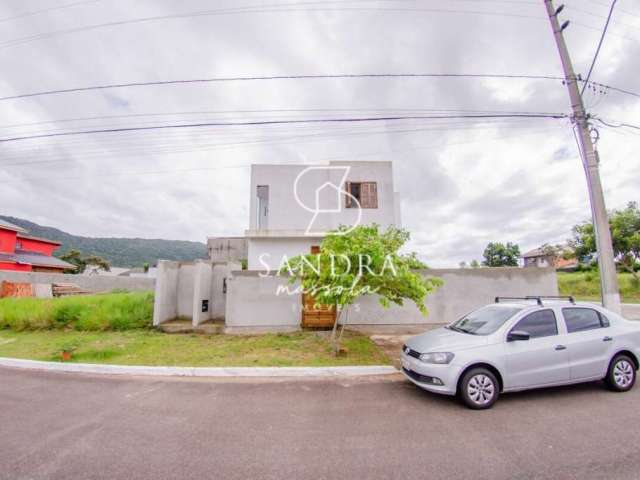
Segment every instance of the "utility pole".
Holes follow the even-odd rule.
[[[573,112],[572,120],[576,127],[583,165],[587,179],[598,258],[603,306],[619,314],[621,313],[621,305],[609,223],[599,171],[599,159],[593,145],[589,130],[588,119],[578,85],[578,80],[574,72],[570,57],[562,33],[568,22],[560,26],[557,15],[562,10],[563,6],[555,10],[551,0],[544,0],[545,5],[560,56]]]

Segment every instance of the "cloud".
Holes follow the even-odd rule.
[[[406,121],[372,125],[316,125],[183,129],[51,138],[0,144],[0,213],[23,217],[83,235],[204,240],[207,235],[239,235],[248,225],[250,163],[310,163],[331,160],[394,160],[396,188],[401,192],[403,224],[412,231],[412,247],[434,266],[448,266],[479,257],[488,241],[518,241],[524,250],[569,236],[571,226],[589,217],[586,183],[568,121],[518,120],[457,121]],[[541,5],[492,7],[460,5],[456,10],[483,10],[527,17],[409,11],[416,6],[383,2],[387,12],[337,5],[332,8],[299,8],[288,11],[178,18],[69,33],[2,49],[6,68],[0,81],[0,96],[45,90],[127,82],[250,75],[405,72],[561,74],[560,60]],[[439,110],[570,112],[566,87],[559,81],[520,79],[403,79],[398,78],[246,82],[123,88],[0,102],[0,137],[50,132],[219,120],[314,117]],[[1,42],[47,32],[133,18],[212,9],[210,1],[192,0],[188,4],[148,2],[96,2],[3,23]],[[602,179],[611,209],[637,199],[639,135],[599,126]],[[594,80],[631,89],[636,86],[640,39],[622,23],[634,23],[633,17],[620,17],[611,27],[593,75]],[[566,38],[578,72],[585,73],[595,50],[601,19],[571,9],[582,2],[568,0],[564,14],[573,21]],[[603,96],[596,91],[585,98],[593,112],[608,120],[634,122],[640,115],[640,101],[612,91]],[[20,2],[5,2],[0,8],[2,19],[27,11]],[[28,3],[30,12],[48,6],[46,1]],[[231,0],[216,2],[215,8],[238,7]],[[606,14],[591,5],[591,13]]]

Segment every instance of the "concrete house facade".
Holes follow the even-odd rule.
[[[394,190],[392,162],[330,162],[326,164],[310,165],[252,165],[249,229],[244,233],[247,240],[248,270],[276,270],[285,254],[288,258],[310,252],[313,247],[317,247],[328,232],[342,225],[349,227],[365,224],[377,223],[383,228],[394,225],[400,227],[399,196]]]
[[[280,288],[288,284],[288,277],[276,273],[284,257],[291,258],[300,254],[316,252],[327,233],[343,225],[348,228],[375,223],[382,227],[401,226],[399,196],[395,193],[392,162],[333,162],[317,165],[253,165],[251,171],[249,227],[244,237],[208,238],[209,259],[192,262],[159,261],[155,288],[154,326],[177,319],[190,321],[194,328],[202,328],[203,324],[211,324],[228,333],[248,331],[289,331],[307,327],[318,327],[310,320],[316,320],[304,293],[298,291],[288,292]],[[557,295],[557,281],[554,269],[493,268],[489,269],[462,269],[424,270],[421,275],[441,277],[445,282],[443,287],[427,299],[426,305],[432,314],[425,318],[411,302],[383,310],[374,295],[362,296],[349,316],[349,323],[356,325],[439,324],[451,322],[467,312],[492,301],[496,296]],[[246,258],[248,269],[241,269]]]

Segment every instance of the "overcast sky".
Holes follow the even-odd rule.
[[[568,238],[573,225],[590,218],[585,179],[569,120],[519,119],[505,121],[417,120],[369,124],[245,126],[166,130],[59,137],[0,143],[0,214],[17,216],[79,235],[203,240],[210,235],[240,235],[248,226],[250,163],[312,163],[333,160],[393,160],[396,188],[401,193],[403,226],[412,232],[412,248],[432,266],[455,266],[462,260],[480,259],[488,241],[514,241],[524,250]],[[542,0],[473,0],[311,1],[92,0],[1,0],[0,5],[0,97],[40,91],[106,84],[214,77],[245,76],[382,73],[475,73],[557,75],[563,74]],[[219,120],[368,116],[392,113],[429,114],[431,110],[464,111],[570,112],[566,89],[560,81],[509,79],[366,79],[280,80],[122,88],[0,101],[0,138],[92,128],[157,125]],[[640,5],[633,0],[619,0],[592,80],[640,92]],[[640,130],[599,127],[602,176],[608,208],[621,208],[630,200],[640,201]],[[608,12],[608,0],[567,0],[561,17],[572,21],[565,34],[578,73],[586,74]],[[640,124],[640,98],[609,91],[606,95],[589,92],[584,99],[590,111],[608,121]],[[173,17],[130,23],[120,21],[167,16]],[[84,28],[113,22],[117,25]]]

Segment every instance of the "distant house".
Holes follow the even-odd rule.
[[[537,267],[541,268],[548,267],[553,267],[559,270],[571,270],[577,267],[578,263],[578,259],[565,259],[560,256],[555,257],[547,253],[541,248],[537,248],[523,254],[522,257],[524,267]]]
[[[75,269],[74,265],[53,257],[53,252],[59,248],[60,243],[50,240],[27,235],[27,231],[20,227],[0,219],[0,270],[32,272],[62,273],[66,269]]]

